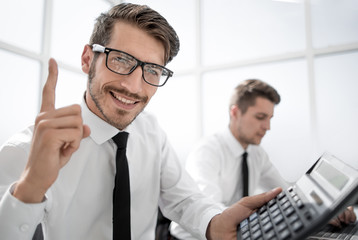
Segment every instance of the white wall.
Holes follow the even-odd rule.
[[[146,4],[161,12],[175,28],[181,40],[181,50],[177,58],[167,66],[174,71],[174,76],[164,87],[159,89],[148,107],[148,111],[154,111],[183,162],[191,148],[202,136],[210,134],[227,126],[228,121],[227,106],[231,90],[241,81],[247,78],[259,78],[273,85],[281,94],[282,102],[277,106],[271,128],[262,144],[284,177],[292,181],[302,174],[318,156],[327,150],[358,168],[358,98],[356,94],[358,87],[358,2],[354,0],[298,0],[292,1],[246,0],[196,0],[186,1],[164,0],[133,1]],[[37,113],[40,100],[40,90],[47,75],[47,60],[51,56],[59,60],[60,72],[57,99],[57,107],[80,101],[87,79],[80,71],[80,55],[83,47],[88,41],[95,17],[109,8],[108,0],[48,0],[16,1],[6,0],[1,2],[0,15],[0,70],[2,74],[0,98],[2,112],[0,144],[15,132],[32,123]]]

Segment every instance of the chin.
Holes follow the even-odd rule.
[[[255,141],[251,144],[256,145],[260,145],[261,141],[261,139],[257,141]]]

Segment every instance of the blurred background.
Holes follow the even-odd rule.
[[[146,4],[161,13],[176,30],[181,41],[181,52],[167,67],[174,71],[174,75],[163,88],[159,88],[147,109],[156,115],[183,163],[194,144],[202,137],[226,128],[229,120],[228,105],[230,94],[239,82],[248,78],[258,78],[267,82],[277,89],[283,101],[276,107],[270,130],[264,138],[262,145],[269,154],[272,161],[287,180],[295,182],[324,151],[328,151],[345,161],[358,168],[358,0],[190,0],[184,1],[166,0],[129,1]],[[59,80],[56,96],[56,107],[80,102],[86,87],[87,76],[81,72],[81,55],[84,45],[88,42],[95,19],[100,13],[108,10],[110,6],[124,1],[104,0],[1,0],[0,17],[0,69],[1,77],[0,98],[1,114],[0,145],[16,132],[33,123],[41,101],[41,89],[47,77],[48,58],[53,57],[59,62]]]

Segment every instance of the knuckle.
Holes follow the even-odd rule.
[[[74,117],[73,121],[77,129],[78,128],[82,128],[83,122],[83,120],[81,116],[77,117],[78,116]]]
[[[81,106],[78,104],[74,104],[70,106],[73,112],[78,113],[76,114],[81,114]]]
[[[36,128],[43,131],[43,130],[47,128],[49,120],[48,122],[48,120],[41,117],[37,117],[36,120]]]
[[[45,113],[40,113],[36,116],[35,121],[35,125],[37,126],[38,125],[41,120],[42,122],[42,120],[44,117]]]

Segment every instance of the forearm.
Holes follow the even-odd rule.
[[[12,195],[20,201],[24,202],[25,203],[39,203],[43,201],[46,191],[47,190],[40,187],[37,187],[33,184],[23,179],[21,179],[15,187]]]

